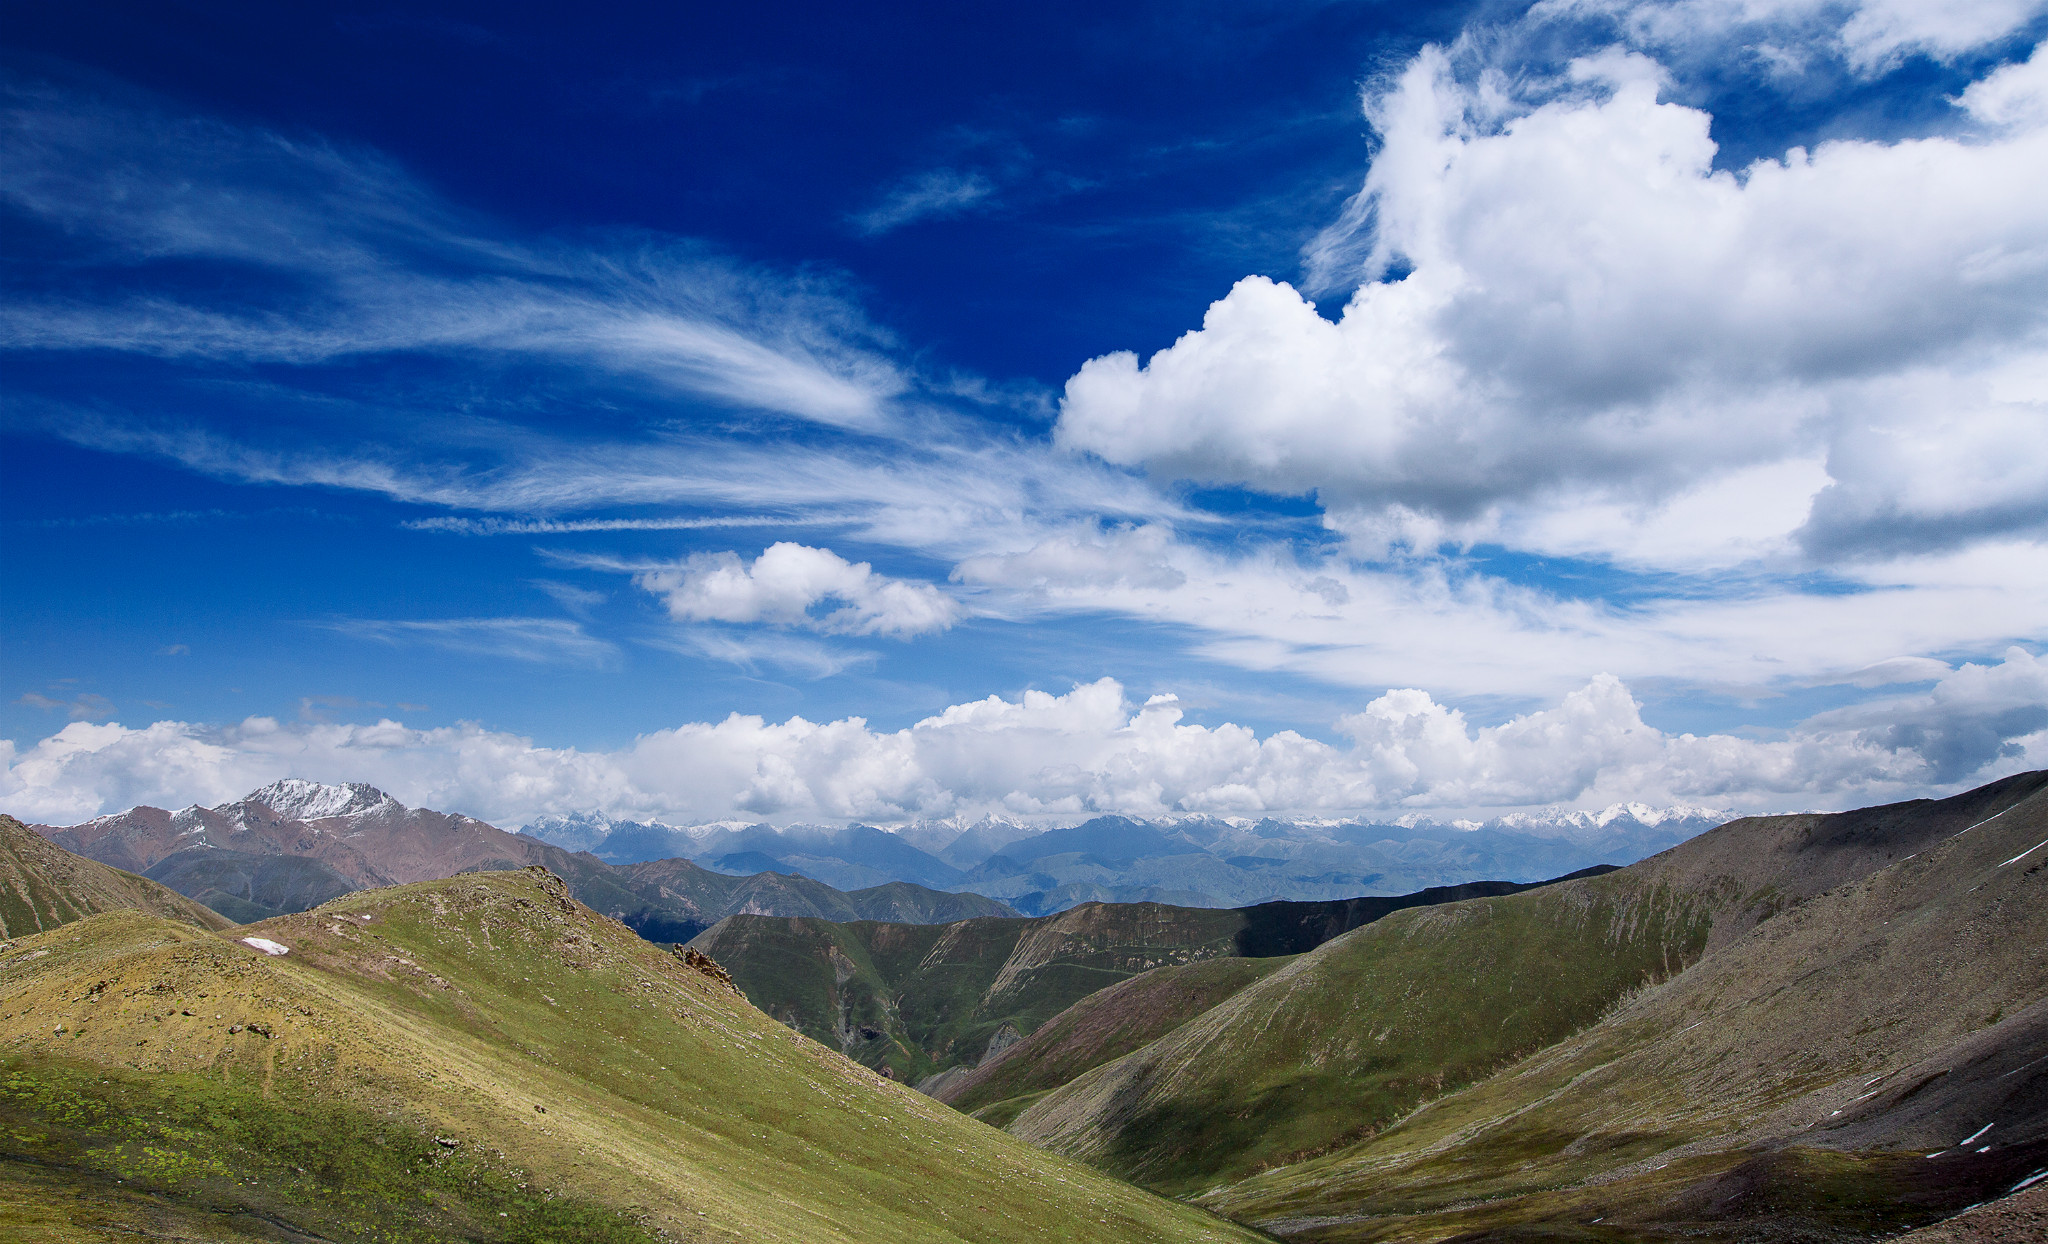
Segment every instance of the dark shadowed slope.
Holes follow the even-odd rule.
[[[0,956],[0,1207],[13,1238],[350,1239],[643,1244],[658,1240],[747,1242],[1219,1241],[1251,1238],[1231,1225],[1028,1147],[874,1075],[768,1020],[719,980],[571,900],[561,882],[538,869],[480,874],[353,894],[317,909],[221,934],[134,912],[105,913],[16,943]],[[266,938],[276,955],[236,938]]]
[[[361,888],[309,856],[269,854],[205,847],[177,851],[151,864],[145,875],[238,922],[250,922],[306,909]]]
[[[55,847],[16,819],[0,814],[0,937],[16,938],[56,928],[101,912],[134,909],[212,929],[228,928],[231,921],[149,879],[114,869]]]
[[[1734,823],[1624,871],[1529,894],[1396,914],[1317,949],[1134,1054],[1082,1076],[1020,1115],[1012,1130],[1294,1238],[1340,1240],[1485,1238],[1788,1239],[1902,1230],[2005,1190],[2047,1164],[2048,863],[2048,775],[2036,772],[1959,796],[1836,815],[1759,818]]]

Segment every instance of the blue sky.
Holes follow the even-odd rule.
[[[961,12],[957,6],[613,6],[574,14],[503,6],[8,6],[0,176],[5,628],[2,807],[41,821],[230,797],[280,776],[376,781],[407,800],[515,822],[546,812],[819,820],[989,815],[1450,813],[1635,799],[1760,810],[1846,804],[1949,788],[2048,760],[2048,158],[2048,5],[1581,0],[1540,5],[1220,4]]]

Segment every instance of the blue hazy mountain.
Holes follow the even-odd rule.
[[[1160,902],[1184,906],[1234,907],[1272,901],[1315,901],[1402,893],[1481,880],[1534,881],[1597,865],[1627,865],[1730,819],[1731,813],[1706,808],[1655,808],[1629,803],[1599,811],[1555,811],[1470,822],[1194,817],[1150,820],[1108,815],[1048,829],[988,818],[968,825],[929,821],[887,829],[859,824],[844,827],[723,823],[689,826],[618,820],[596,813],[551,818],[528,825],[525,832],[617,865],[679,857],[726,874],[771,871],[796,874],[845,890],[902,881],[935,889],[988,895],[1035,916],[1090,902]]]

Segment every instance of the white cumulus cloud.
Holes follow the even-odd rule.
[[[1551,707],[1483,727],[1417,689],[1391,689],[1339,723],[1348,747],[1281,730],[1262,738],[1246,726],[1189,724],[1171,694],[1135,705],[1107,678],[1060,695],[1036,691],[963,703],[897,731],[877,731],[857,717],[824,723],[740,715],[653,732],[612,753],[547,747],[473,723],[419,730],[388,720],[367,726],[254,718],[224,729],[166,720],[141,729],[77,721],[24,750],[1,743],[0,807],[27,820],[66,824],[137,804],[221,803],[281,777],[370,782],[408,802],[515,824],[543,814],[594,810],[683,821],[746,816],[782,821],[994,813],[1041,818],[1185,812],[1343,814],[1702,799],[1758,809],[1866,802],[1948,788],[2048,762],[2048,663],[2015,647],[2000,662],[1946,671],[1928,692],[1814,718],[1779,740],[1669,733],[1643,722],[1639,704],[1621,680],[1601,674]]]
[[[2033,62],[1993,72],[1957,101],[1973,132],[1889,141],[1837,139],[1734,170],[1717,168],[1708,113],[1663,99],[1664,69],[1641,54],[1612,49],[1577,58],[1561,78],[1517,85],[1470,46],[1426,49],[1366,107],[1383,143],[1353,208],[1315,254],[1327,271],[1346,263],[1364,280],[1334,321],[1285,283],[1249,276],[1210,307],[1201,327],[1145,360],[1127,351],[1093,359],[1068,381],[1057,432],[1060,444],[1166,477],[1238,483],[1289,495],[1313,491],[1363,547],[1485,538],[1536,551],[1687,570],[1802,552],[1813,558],[1954,545],[2048,527],[2048,212],[2048,139]]]
[[[958,604],[934,586],[877,574],[868,563],[852,563],[830,551],[785,541],[770,546],[750,564],[731,551],[694,555],[678,565],[639,571],[633,582],[664,600],[671,617],[688,622],[762,623],[819,630],[831,633],[906,637],[947,629],[961,616]]]

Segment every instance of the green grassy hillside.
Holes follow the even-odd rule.
[[[1030,1033],[1083,996],[1157,966],[1231,955],[1242,918],[1232,911],[1143,904],[1091,905],[1036,919],[975,919],[940,926],[734,916],[690,943],[727,965],[750,999],[772,1016],[900,1080],[915,1082],[946,1068],[981,1062],[993,1041]]]
[[[1438,1098],[1360,1144],[1212,1192],[1202,1202],[1295,1239],[1340,1241],[1490,1238],[1621,1239],[1834,1239],[1894,1233],[2001,1195],[2048,1168],[2048,844],[2048,794],[2032,783],[2002,790],[2011,810],[1932,844],[1775,915],[1667,984],[1631,997],[1598,1024],[1467,1089]]]
[[[1009,1125],[1022,1136],[1296,1239],[1571,1238],[1599,1239],[1754,1238],[1761,1222],[1807,1223],[1788,1235],[1893,1230],[2000,1192],[2048,1161],[2048,903],[2041,902],[2048,834],[2048,775],[2036,772],[1940,802],[1736,822],[1627,870],[1528,894],[1395,914],[1312,951],[1146,1046],[1048,1093]],[[1994,1117],[2000,1132],[1983,1155],[1954,1146]]]
[[[0,957],[0,1218],[11,1238],[98,1239],[111,1232],[222,1240],[797,1241],[1220,1240],[1252,1238],[1209,1214],[1157,1198],[1025,1145],[877,1076],[773,1022],[717,980],[575,902],[551,874],[523,869],[351,894],[315,910],[217,934],[136,911],[103,914],[13,943]],[[263,937],[290,949],[275,957],[234,938]]]
[[[15,818],[0,814],[0,938],[13,938],[53,929],[97,913],[135,908],[210,929],[229,928],[231,921],[156,882],[76,856],[48,842]]]
[[[1711,929],[1711,908],[1693,895],[1636,885],[1619,873],[1522,895],[1401,911],[1323,945],[1136,1052],[1093,1070],[1037,1102],[1010,1126],[1018,1135],[1176,1195],[1196,1192],[1364,1135],[1441,1091],[1482,1077],[1509,1060],[1538,1050],[1592,1022],[1626,993],[1665,978],[1699,955]]]
[[[1092,992],[1154,968],[1218,958],[1291,954],[1395,911],[1486,894],[1519,893],[1558,883],[1480,883],[1403,895],[1320,902],[1276,902],[1232,910],[1153,903],[1098,903],[1028,920],[968,921],[939,930],[875,921],[791,921],[751,915],[732,916],[692,943],[729,966],[747,995],[771,1015],[871,1066],[941,1094],[964,1074]],[[1041,1091],[1052,1086],[1051,1067],[1080,1071],[1067,1050],[1044,1072],[1025,1075],[1019,1063],[1011,1068]]]
[[[1005,1125],[1041,1096],[1089,1070],[1139,1048],[1206,1011],[1291,961],[1291,956],[1254,959],[1232,957],[1157,968],[1085,996],[1026,1037],[975,1068],[962,1071],[942,1084],[921,1086],[938,1099],[997,1126]]]

